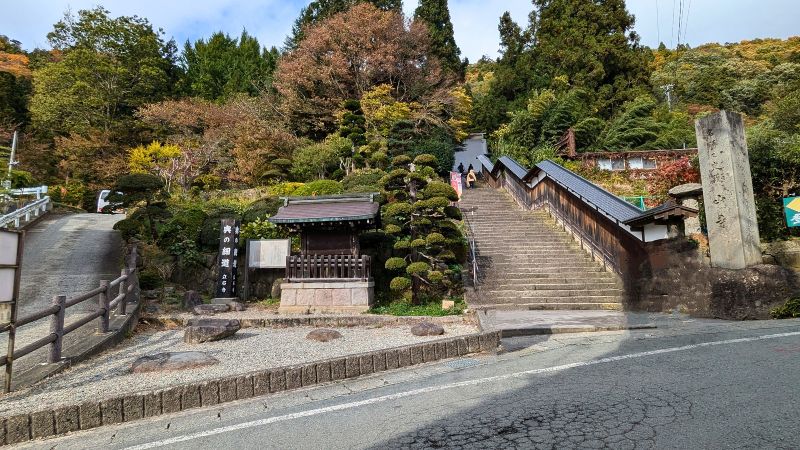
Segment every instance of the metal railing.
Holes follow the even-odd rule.
[[[346,255],[289,255],[286,261],[286,275],[287,281],[294,282],[300,281],[323,280],[357,280],[368,281],[371,276],[371,258],[367,255],[358,256]]]
[[[466,225],[467,229],[468,241],[470,246],[471,268],[473,284],[473,288],[476,290],[478,289],[478,270],[477,253],[476,244],[472,227],[467,215],[464,215],[464,221]],[[474,209],[468,212],[470,215],[474,215]]]
[[[0,216],[0,228],[7,228],[12,222],[14,228],[19,228],[21,224],[21,221],[29,222],[32,217],[37,217],[41,214],[47,211],[50,203],[50,196],[46,196],[10,213]]]
[[[0,357],[0,366],[6,366],[5,392],[10,392],[12,370],[14,361],[43,347],[49,346],[48,363],[52,364],[61,361],[64,336],[88,324],[94,320],[99,319],[97,329],[99,333],[108,333],[112,311],[121,316],[126,315],[128,303],[131,298],[138,302],[138,288],[139,284],[136,264],[138,257],[137,250],[134,246],[128,259],[127,267],[123,268],[119,277],[111,281],[102,280],[99,287],[69,299],[63,295],[54,296],[51,307],[17,318],[12,316],[10,322],[0,326],[0,333],[8,332],[8,350],[6,356]],[[41,338],[18,349],[14,348],[17,331],[22,327],[50,316],[49,333]],[[65,325],[66,309],[97,297],[97,309],[70,323]],[[116,287],[116,294],[111,290]]]

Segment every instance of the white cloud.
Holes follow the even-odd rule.
[[[186,39],[194,40],[220,30],[236,36],[244,27],[263,44],[281,46],[301,8],[308,0],[23,0],[4,0],[0,22],[0,33],[22,41],[24,48],[47,47],[46,35],[68,7],[75,11],[101,4],[114,15],[137,15],[148,18],[154,26],[162,28],[181,45]],[[721,2],[705,0],[683,0],[688,14],[687,41],[692,45],[713,41],[730,42],[761,37],[788,37],[799,32],[795,23],[800,14],[800,0],[726,0],[723,8]],[[515,21],[524,27],[531,7],[531,0],[450,0],[450,10],[457,42],[464,56],[475,62],[484,54],[496,58],[499,45],[498,22],[504,11],[510,11]],[[669,45],[676,42],[672,6],[681,0],[627,0],[629,10],[637,16],[636,29],[645,45],[656,46],[660,40]],[[410,17],[417,5],[417,0],[405,0],[404,10]]]

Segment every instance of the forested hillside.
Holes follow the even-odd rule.
[[[162,281],[204,264],[203,253],[212,250],[219,217],[234,214],[244,219],[249,236],[272,236],[279,232],[262,219],[276,210],[279,196],[381,191],[385,202],[409,204],[391,209],[399,224],[412,206],[400,187],[409,180],[408,164],[414,160],[440,174],[451,169],[455,147],[472,131],[487,132],[493,153],[510,155],[527,164],[555,156],[554,145],[570,127],[575,131],[579,151],[694,147],[693,120],[720,107],[745,113],[763,236],[770,239],[789,236],[780,216],[780,197],[800,191],[800,38],[656,49],[641,46],[624,1],[534,0],[529,17],[499,17],[500,58],[467,63],[456,44],[447,0],[421,0],[412,17],[404,17],[400,0],[316,0],[304,7],[284,43],[262,43],[246,31],[233,37],[220,32],[191,42],[177,43],[145,17],[119,17],[101,7],[67,14],[48,34],[49,48],[26,51],[13,37],[0,37],[0,146],[7,147],[13,129],[21,131],[18,169],[14,173],[14,186],[48,184],[55,200],[92,209],[98,192],[137,175],[148,208],[139,208],[119,225],[126,236],[144,239],[149,247],[152,278]],[[444,242],[458,250],[433,265],[457,265],[463,240],[459,230],[436,223],[423,233],[436,235],[430,245],[438,251]],[[408,226],[388,230],[388,258],[409,249]],[[458,266],[441,271],[433,267],[437,295],[443,294]],[[454,216],[437,201],[416,207],[438,209],[437,217]],[[450,198],[443,186],[435,185],[430,198]],[[682,180],[665,177],[664,187]]]

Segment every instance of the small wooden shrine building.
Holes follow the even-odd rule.
[[[374,302],[374,283],[371,277],[371,260],[369,256],[360,254],[359,235],[362,230],[379,228],[379,205],[376,193],[310,197],[287,197],[276,215],[269,219],[272,223],[300,234],[300,254],[287,256],[285,281],[281,287],[281,301],[279,313],[356,313],[368,310]]]

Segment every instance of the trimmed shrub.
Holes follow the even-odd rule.
[[[346,176],[342,180],[342,185],[345,191],[351,192],[352,189],[358,186],[378,186],[381,179],[386,175],[385,171],[378,169],[361,169],[353,172]]]
[[[384,267],[388,270],[401,270],[406,268],[407,264],[404,258],[392,257],[387,260]]]
[[[451,201],[458,201],[458,196],[455,190],[449,184],[439,181],[430,181],[422,191],[425,198],[443,197]]]
[[[409,264],[406,268],[406,272],[410,275],[423,275],[430,270],[430,265],[425,262],[416,262]]]
[[[428,246],[432,246],[443,245],[446,241],[444,236],[442,234],[438,233],[430,233],[426,238],[426,243]]]
[[[403,291],[411,287],[412,282],[409,278],[403,277],[396,277],[390,281],[390,289],[393,291]]]

